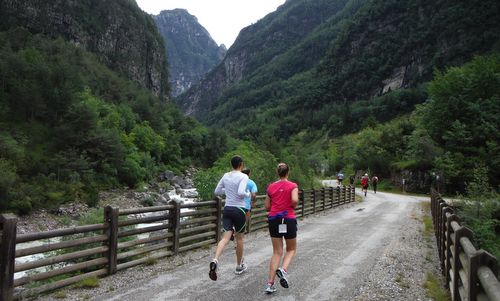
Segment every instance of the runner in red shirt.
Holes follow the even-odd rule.
[[[277,172],[280,180],[269,185],[265,202],[265,206],[268,211],[269,232],[272,240],[273,250],[273,254],[270,262],[269,273],[269,278],[265,292],[272,293],[276,291],[274,284],[275,276],[280,277],[280,284],[285,288],[289,288],[289,282],[287,278],[287,268],[296,252],[296,243],[297,223],[294,209],[298,203],[298,189],[297,184],[288,180],[289,169],[288,165],[284,163],[280,163],[277,168]],[[281,268],[278,269],[283,252],[283,238],[285,238],[286,244],[286,251]]]

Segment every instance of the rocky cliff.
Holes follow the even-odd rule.
[[[163,10],[159,15],[153,16],[159,31],[165,42],[167,55],[169,62],[170,83],[172,88],[172,95],[176,96],[182,93],[201,80],[202,77],[215,66],[220,63],[226,53],[226,48],[223,44],[218,46],[204,27],[198,23],[197,18],[183,9]]]
[[[54,38],[60,37],[96,54],[102,62],[112,69],[137,82],[144,87],[152,91],[156,96],[167,97],[169,92],[167,66],[163,42],[157,31],[153,19],[139,8],[134,0],[60,0],[50,1],[28,0],[0,0],[0,30],[6,30],[15,26],[25,27],[33,33],[41,33]]]

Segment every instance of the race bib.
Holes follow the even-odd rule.
[[[286,235],[287,231],[287,224],[279,224],[278,232],[281,234],[285,233]]]

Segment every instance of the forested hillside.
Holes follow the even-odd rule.
[[[23,28],[13,28],[0,34],[0,211],[9,210],[26,213],[35,208],[51,208],[70,201],[84,201],[91,205],[96,203],[98,190],[125,185],[133,187],[142,182],[151,179],[166,168],[176,171],[182,171],[193,164],[203,166],[215,161],[225,150],[226,136],[204,128],[192,119],[184,117],[175,106],[153,95],[150,91],[119,75],[102,64],[97,56],[60,38],[53,40],[42,34],[33,34]]]
[[[280,137],[285,141],[292,135],[304,129],[328,131],[332,137],[361,129],[371,121],[387,121],[399,115],[411,112],[415,104],[423,102],[427,97],[426,89],[420,85],[432,79],[433,70],[466,63],[476,54],[484,54],[499,46],[500,30],[499,5],[497,1],[407,1],[333,1],[344,8],[341,12],[324,20],[319,26],[295,42],[294,48],[276,49],[272,62],[268,60],[270,50],[254,53],[255,60],[245,60],[242,64],[253,65],[257,62],[263,62],[249,73],[245,73],[230,86],[213,91],[214,86],[201,84],[181,97],[181,101],[187,101],[190,95],[203,95],[204,91],[210,91],[209,95],[218,95],[217,100],[210,97],[200,98],[198,107],[211,107],[209,114],[198,115],[204,123],[223,127],[233,123],[232,132],[238,136],[259,139],[266,137]],[[228,52],[228,57],[236,52],[250,56],[247,49],[253,49],[240,37]],[[269,18],[280,20],[285,16],[279,11],[241,33],[251,32],[258,37],[259,30]],[[312,9],[321,9],[308,1],[288,1],[289,5],[293,3],[309,4]],[[315,11],[314,16],[320,16],[320,12]]]

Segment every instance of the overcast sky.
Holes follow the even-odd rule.
[[[205,27],[217,44],[225,44],[228,49],[233,43],[241,29],[256,22],[267,14],[277,10],[275,9],[286,1],[284,0],[136,0],[141,9],[148,13],[157,15],[162,10],[169,10],[177,8],[182,8],[187,9],[190,14],[196,16],[200,24]]]

